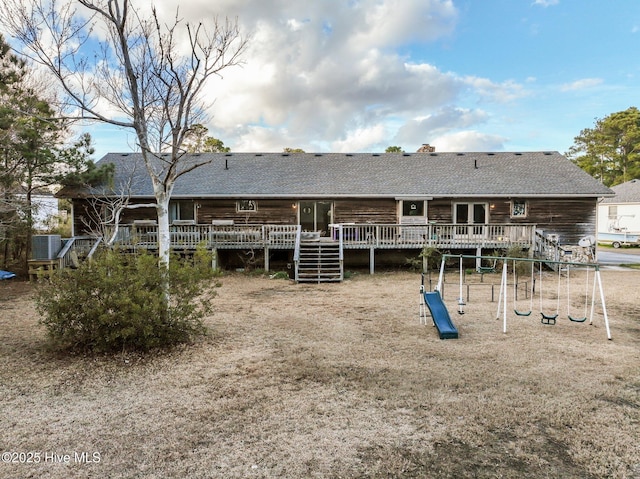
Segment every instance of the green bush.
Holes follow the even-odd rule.
[[[529,256],[528,251],[522,249],[522,247],[516,246],[512,246],[503,254],[507,257],[514,258],[528,258]],[[515,261],[515,268],[518,276],[527,276],[531,274],[531,263],[527,261]],[[510,272],[513,273],[513,269],[514,265],[513,261],[510,261],[508,267]]]
[[[433,269],[435,270],[439,269],[443,254],[440,250],[435,247],[425,246],[420,253],[419,257],[426,261],[426,269],[429,270]]]
[[[198,251],[191,260],[172,258],[168,271],[158,267],[158,257],[147,253],[132,255],[110,250],[101,253],[91,261],[84,262],[77,270],[65,269],[54,275],[49,283],[43,283],[36,293],[37,310],[44,316],[41,320],[56,349],[101,352],[113,352],[135,350],[145,351],[156,348],[166,348],[187,341],[206,332],[202,319],[211,311],[210,301],[213,292],[202,295],[214,276],[209,255],[204,251]],[[168,274],[168,295],[165,287]]]

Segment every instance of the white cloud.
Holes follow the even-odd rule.
[[[458,108],[448,106],[424,117],[410,120],[399,128],[394,140],[395,144],[404,145],[419,145],[423,143],[432,143],[434,138],[441,135],[451,134],[456,131],[467,129],[486,122],[488,118],[488,114],[481,110],[473,110]]]
[[[386,128],[381,124],[377,124],[362,128],[356,129],[349,132],[344,140],[336,141],[331,144],[331,151],[343,153],[352,152],[371,151],[369,148],[373,145],[381,144],[387,136]]]
[[[446,152],[449,151],[463,152],[480,151],[499,151],[504,150],[504,144],[508,139],[501,136],[486,134],[471,130],[470,131],[459,132],[434,138],[429,144],[436,147],[436,151]]]
[[[410,47],[448,38],[454,34],[458,13],[453,0],[324,0],[320,2],[291,2],[287,0],[191,0],[180,4],[180,15],[185,21],[212,22],[216,15],[238,18],[242,31],[252,36],[243,67],[222,71],[223,77],[208,83],[206,96],[213,103],[208,124],[211,134],[222,140],[235,151],[281,151],[285,147],[302,148],[308,151],[379,151],[395,143],[410,151],[436,136],[448,144],[499,145],[499,138],[480,134],[475,129],[487,121],[488,113],[479,109],[462,106],[466,103],[508,103],[525,96],[529,93],[516,81],[495,82],[488,78],[459,75],[441,70],[426,60],[411,57]],[[160,12],[169,23],[173,18],[178,0],[164,0]],[[466,136],[461,130],[470,129]]]
[[[599,78],[585,78],[569,83],[564,84],[560,86],[560,90],[564,92],[571,91],[575,91],[587,89],[595,87],[603,83],[603,80]]]
[[[539,5],[545,7],[551,6],[559,4],[559,0],[534,0],[533,4],[535,5]]]
[[[478,95],[486,100],[494,102],[503,103],[510,102],[528,96],[529,92],[524,89],[522,85],[512,80],[508,80],[501,83],[496,83],[486,78],[481,78],[472,76],[468,76],[463,79],[465,83],[473,89]]]

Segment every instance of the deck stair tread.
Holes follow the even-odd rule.
[[[300,244],[297,282],[312,282],[316,283],[325,282],[340,282],[343,278],[343,264],[341,260],[340,249],[339,243],[330,241],[301,241]]]

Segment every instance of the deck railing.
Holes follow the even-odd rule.
[[[77,267],[81,260],[92,256],[101,242],[101,238],[98,238],[90,236],[79,236],[66,239],[64,244],[57,256],[60,268]]]
[[[285,249],[294,247],[297,233],[300,229],[300,225],[264,225],[260,224],[218,225],[211,225],[196,224],[192,225],[174,225],[170,226],[171,245],[174,250],[195,250],[199,245],[211,249],[215,248],[228,249],[264,248]],[[143,224],[135,224],[133,225],[120,225],[115,243],[124,248],[136,248],[157,249],[157,225]]]
[[[431,246],[440,248],[457,247],[475,247],[492,248],[507,247],[512,245],[531,246],[534,241],[535,225],[529,224],[512,225],[498,224],[478,224],[472,225],[448,224],[409,225],[387,224],[372,225],[368,224],[342,224],[341,228],[345,248],[386,248]]]
[[[535,242],[535,225],[529,224],[512,225],[502,224],[444,224],[433,223],[425,225],[374,224],[333,224],[330,230],[330,238],[337,242],[341,242],[344,249],[356,249],[375,248],[379,249],[436,247],[441,248],[461,248],[465,247],[502,248],[517,245],[530,248]],[[300,225],[250,224],[219,225],[215,224],[196,224],[192,225],[171,225],[170,230],[172,249],[193,250],[200,244],[207,248],[234,249],[259,248],[294,249],[296,245],[296,238],[300,231]],[[127,248],[142,248],[153,249],[157,248],[157,226],[146,224],[120,225],[116,242],[121,246]]]

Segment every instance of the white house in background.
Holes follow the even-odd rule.
[[[598,214],[598,232],[607,233],[633,233],[640,234],[640,179],[634,179],[611,188],[615,193],[615,197],[604,198],[599,205]]]
[[[33,218],[34,222],[34,229],[41,231],[46,231],[58,224],[60,215],[59,204],[59,200],[52,194],[37,194],[32,197],[32,202],[34,206],[34,214]]]
[[[615,196],[602,199],[598,207],[598,242],[612,244],[615,248],[627,244],[640,245],[640,179],[634,179],[625,183],[612,187]]]
[[[47,231],[56,226],[59,220],[60,215],[59,204],[59,199],[54,196],[53,193],[39,191],[33,193],[31,197],[33,226],[34,230],[39,231]],[[26,202],[26,195],[22,194],[18,194],[17,196],[21,202]]]

